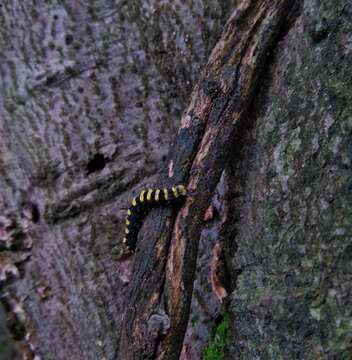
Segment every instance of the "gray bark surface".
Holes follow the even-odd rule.
[[[140,253],[133,259],[121,260],[124,211],[132,197],[142,187],[159,183],[167,171],[167,154],[178,129],[182,111],[189,105],[192,91],[227,20],[234,11],[236,1],[103,1],[19,1],[2,2],[0,9],[0,256],[0,358],[11,358],[15,339],[19,357],[50,359],[124,359],[136,333],[125,332],[133,312],[124,313],[131,303],[137,303],[139,292],[150,296],[152,287],[145,283],[133,291],[145,274],[153,268],[151,239],[168,265],[165,309],[176,315],[170,320],[182,318],[176,337],[158,340],[162,355],[173,349],[182,350],[181,359],[198,359],[209,341],[212,328],[220,313],[229,312],[232,325],[225,357],[232,359],[350,359],[352,352],[351,192],[352,64],[352,4],[347,1],[298,1],[266,54],[259,80],[249,91],[253,99],[246,115],[247,122],[226,152],[226,167],[213,178],[210,187],[199,186],[196,198],[201,200],[192,211],[196,215],[210,205],[199,226],[186,224],[196,238],[181,259],[192,269],[187,280],[187,305],[179,308],[173,304],[172,264],[178,251],[173,237],[168,258],[166,239],[173,227],[174,211],[159,211],[148,218],[140,236]],[[165,312],[154,312],[151,317],[166,335],[171,324],[165,322]],[[252,9],[259,1],[239,1],[240,7]],[[215,77],[207,88],[216,92],[221,77]],[[174,153],[175,163],[183,161]],[[274,30],[266,23],[268,33]]]
[[[25,271],[14,283],[7,266],[9,255],[3,251],[2,262],[8,299],[3,301],[7,307],[12,297],[27,316],[23,320],[25,329],[18,342],[22,344],[26,334],[31,336],[30,342],[41,359],[114,359],[118,358],[120,331],[126,292],[126,282],[119,277],[118,260],[124,223],[124,211],[134,192],[145,184],[157,183],[158,171],[165,166],[165,160],[187,98],[219,34],[234,5],[234,1],[155,1],[151,2],[137,1],[21,1],[3,1],[0,10],[0,90],[0,163],[0,199],[2,219],[3,243],[11,242],[13,225],[9,225],[9,217],[20,217],[22,203],[34,203],[40,210],[40,221],[24,232],[33,232],[33,245],[30,251],[21,245],[11,251],[11,257],[30,254],[23,267]],[[22,225],[18,225],[18,232],[22,232]],[[17,257],[11,264],[18,263]]]
[[[253,109],[254,125],[243,137],[243,147],[230,164],[228,185],[233,217],[229,222],[233,228],[237,250],[231,257],[232,273],[236,269],[242,271],[231,298],[231,307],[234,317],[234,336],[231,342],[231,353],[234,359],[350,359],[352,355],[352,334],[351,327],[352,291],[351,240],[352,231],[351,194],[352,66],[352,3],[344,1],[304,1],[299,15],[294,25],[282,39],[271,59],[266,79],[262,85]]]

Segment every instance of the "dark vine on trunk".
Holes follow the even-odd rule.
[[[275,1],[261,0],[249,0],[243,2],[230,18],[191,97],[189,106],[183,114],[182,123],[175,141],[169,160],[168,172],[162,181],[167,185],[180,182],[186,183],[189,193],[185,203],[179,211],[164,210],[150,216],[143,228],[136,256],[134,274],[130,285],[130,297],[127,303],[120,346],[121,359],[178,359],[188,319],[197,255],[198,241],[203,224],[204,215],[228,158],[230,148],[238,143],[243,129],[250,125],[249,112],[267,61],[297,2],[286,0]]]

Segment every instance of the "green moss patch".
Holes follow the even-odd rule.
[[[221,322],[214,328],[210,343],[204,350],[202,360],[220,360],[224,358],[225,349],[229,339],[229,332],[230,322],[229,315],[225,314],[222,318]]]

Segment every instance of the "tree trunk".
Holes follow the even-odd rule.
[[[102,4],[64,1],[50,4],[26,0],[4,3],[1,7],[0,118],[1,204],[0,233],[0,321],[7,316],[7,328],[1,337],[0,358],[12,359],[16,347],[18,358],[65,359],[200,359],[213,349],[228,359],[314,358],[348,358],[351,354],[351,223],[350,152],[352,63],[351,33],[352,7],[348,2],[263,0],[215,1],[169,2],[113,1]],[[134,257],[124,257],[122,242],[125,211],[134,194],[146,186],[167,186],[181,182],[188,184],[188,196],[182,207],[153,209],[145,220]],[[228,317],[230,325],[222,339],[222,348],[211,335]],[[169,146],[178,128],[177,122],[186,106],[175,142]]]

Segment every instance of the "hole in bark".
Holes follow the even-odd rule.
[[[67,34],[65,37],[65,42],[68,47],[70,44],[72,44],[73,40],[73,36],[71,34]]]
[[[102,170],[105,166],[107,162],[107,160],[104,156],[104,155],[98,153],[94,155],[94,156],[88,163],[86,168],[87,172],[88,175],[94,172]]]

